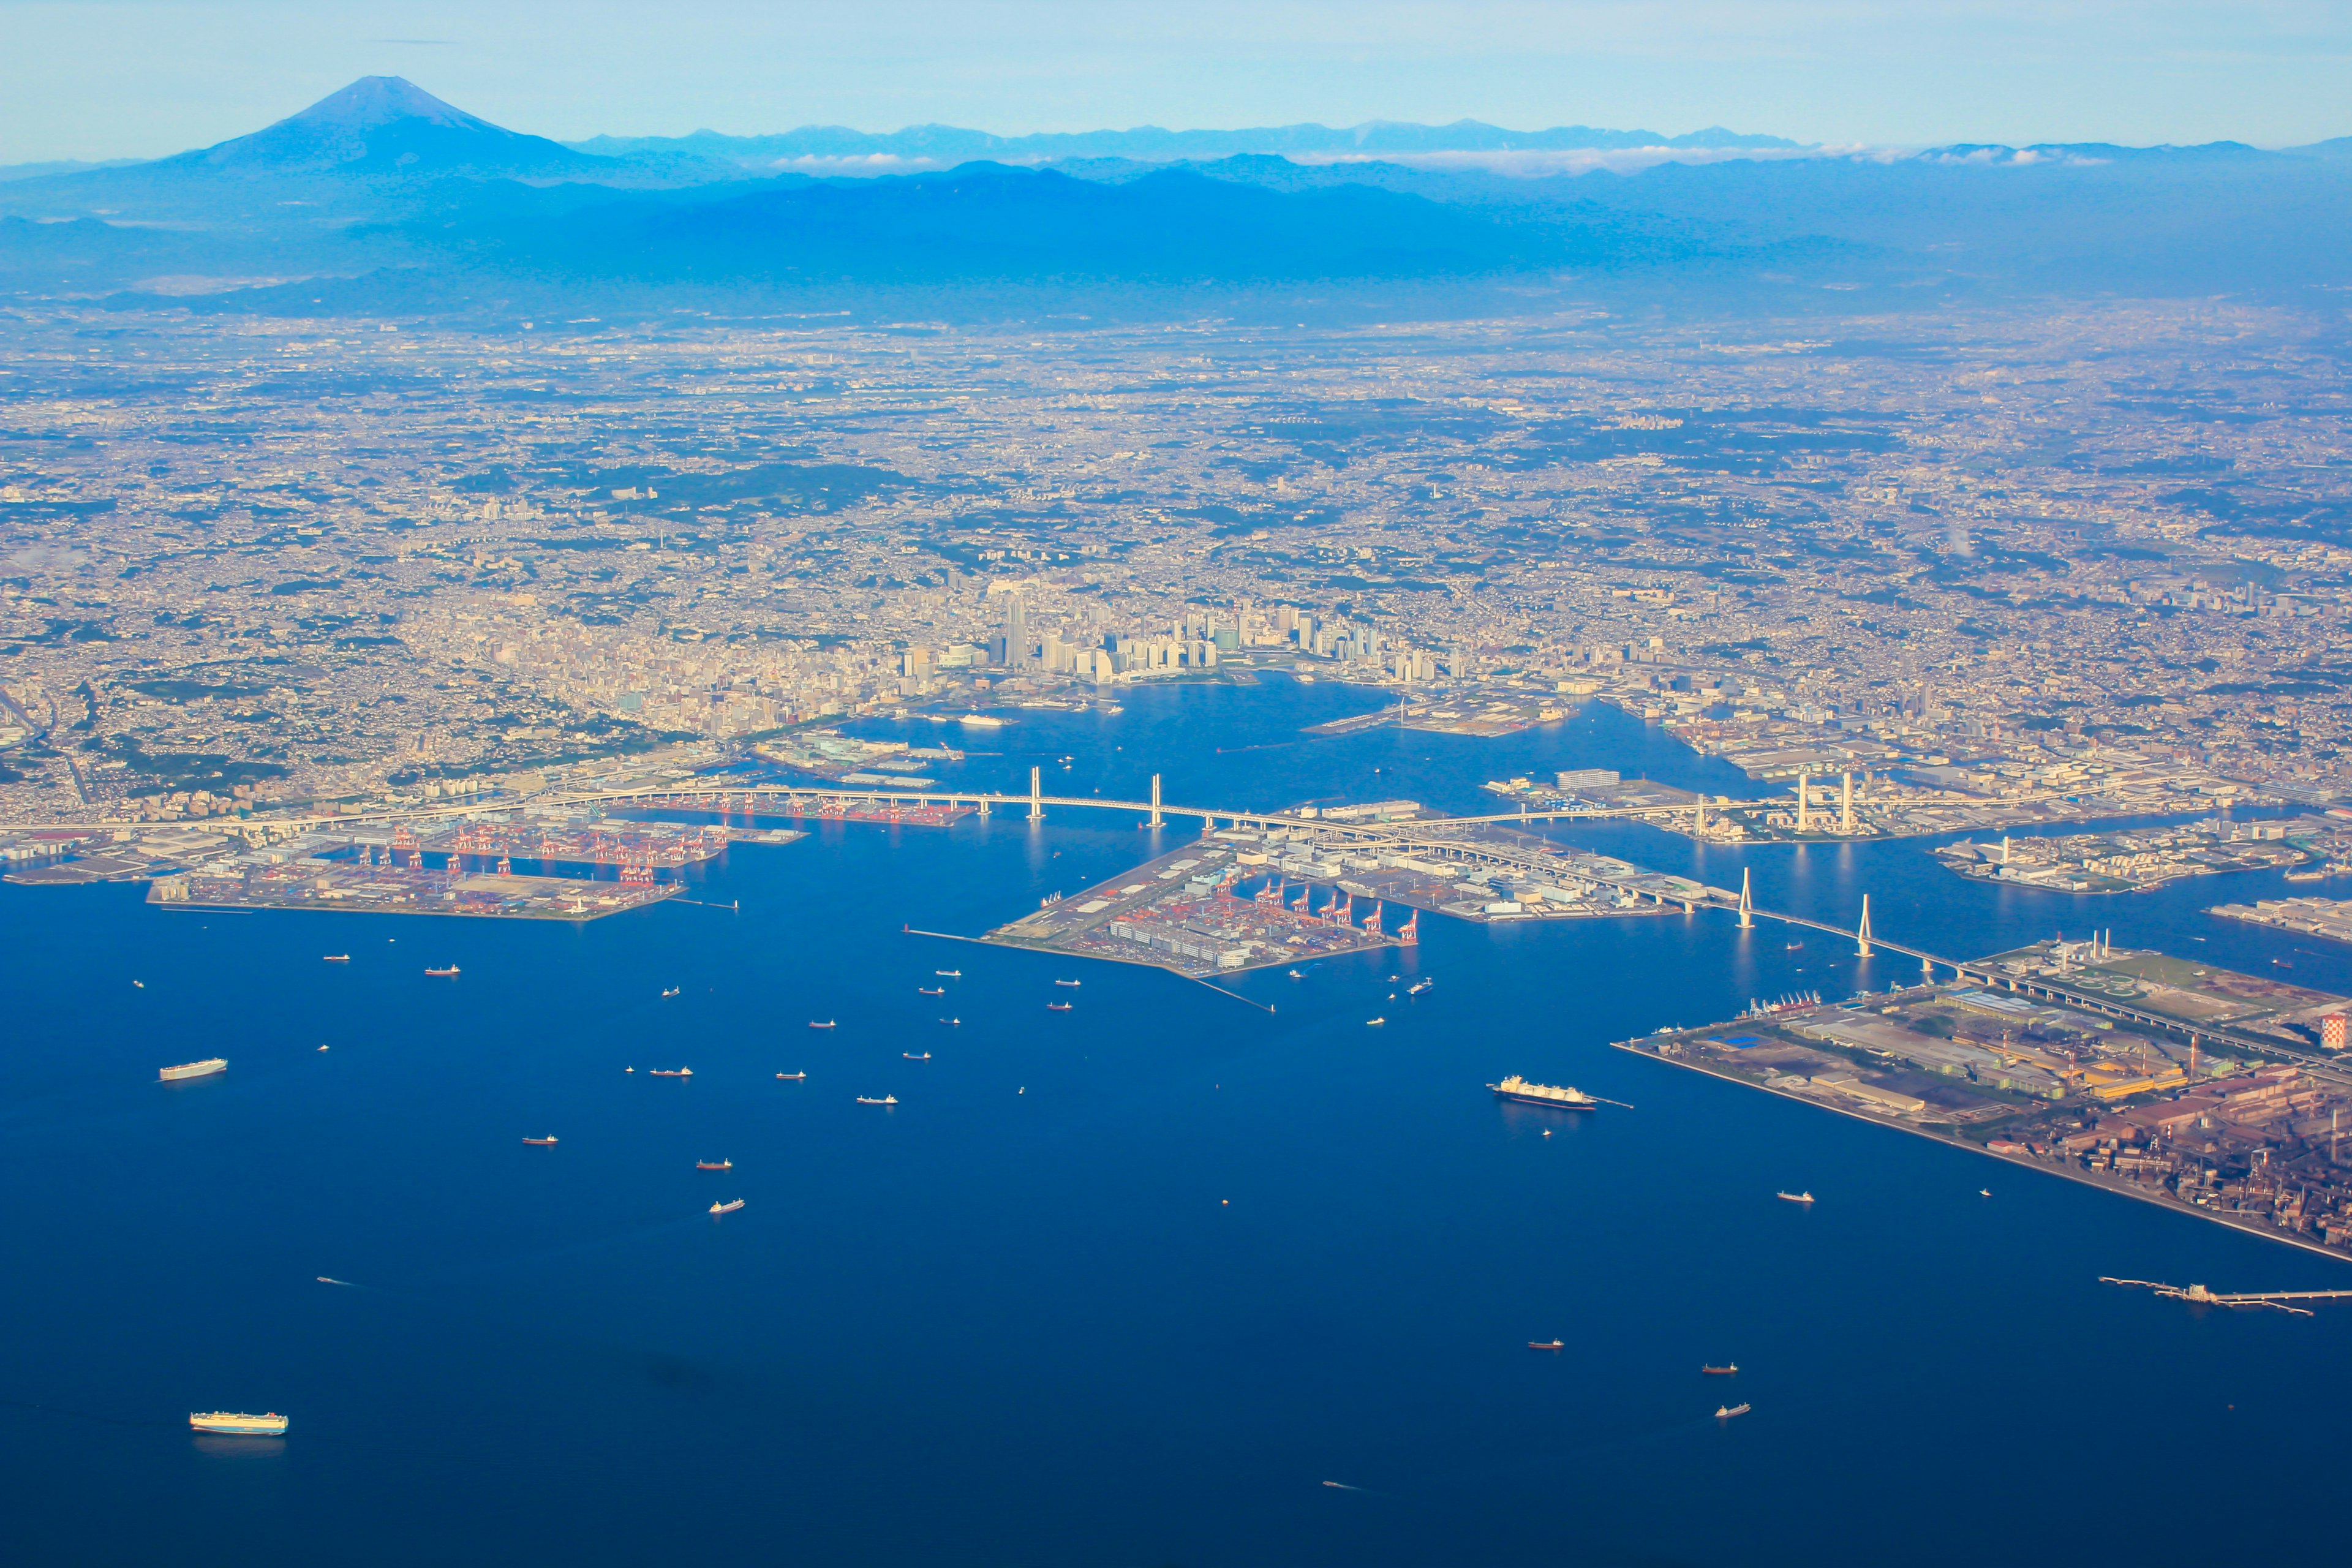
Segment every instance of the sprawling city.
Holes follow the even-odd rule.
[[[1606,1561],[1817,1564],[2324,1551],[2352,1294],[2352,139],[2282,110],[2241,142],[2181,110],[2137,141],[1835,138],[1377,121],[1244,131],[848,131],[528,133],[373,72],[319,100],[140,155],[38,139],[0,107],[0,911],[14,960],[0,1323],[35,1562],[243,1561],[634,1563],[785,1552],[809,1563],[1381,1564]],[[2053,1385],[2147,1404],[2149,1383],[2198,1487],[2146,1460],[2083,1474],[2080,1419],[2048,1419]],[[1968,1477],[2021,1500],[1992,1534],[1921,1530],[1921,1479]],[[365,50],[463,50],[420,10]],[[1029,41],[1073,81],[1127,45]],[[870,58],[818,27],[807,47],[852,79]],[[1500,37],[1496,9],[1465,0],[1448,33]],[[746,11],[746,57],[784,58]]]

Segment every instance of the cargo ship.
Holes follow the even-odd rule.
[[[960,969],[950,971],[935,971],[935,975],[942,977],[953,977],[958,978],[961,977]]]
[[[862,1105],[887,1106],[894,1106],[898,1103],[894,1095],[878,1098],[861,1096],[856,1097],[856,1102]]]
[[[831,1020],[824,1021],[811,1021],[808,1026],[811,1029],[831,1029],[836,1026],[835,1022]]]
[[[649,1069],[649,1076],[692,1077],[692,1068],[683,1067],[678,1069]]]
[[[803,1071],[786,1074],[780,1072],[775,1075],[778,1079],[789,1081],[798,1081],[804,1080],[807,1075]]]
[[[732,1169],[731,1158],[714,1163],[700,1160],[697,1162],[696,1168],[700,1171],[728,1171]]]
[[[1550,1342],[1528,1342],[1528,1348],[1532,1351],[1559,1352],[1564,1350],[1564,1341],[1556,1339]]]
[[[919,1054],[908,1052],[902,1052],[902,1058],[912,1061],[928,1061],[933,1059],[932,1053],[927,1051]]]
[[[1054,983],[1056,986],[1075,988],[1082,985],[1082,982],[1078,980],[1069,980],[1056,979]]]
[[[919,987],[919,994],[929,996],[940,996],[945,994],[944,988],[924,987]]]
[[[1417,995],[1430,989],[1433,984],[1433,979],[1424,978],[1410,987],[1408,991],[1408,995]]]
[[[1749,1413],[1751,1409],[1751,1405],[1743,1403],[1735,1406],[1719,1406],[1715,1414],[1717,1419],[1727,1419]]]
[[[1815,1202],[1814,1196],[1808,1191],[1793,1194],[1784,1191],[1777,1192],[1776,1196],[1784,1201],[1809,1205]]]
[[[338,955],[322,955],[322,961],[329,963],[350,963],[350,957],[347,953]]]
[[[1073,1005],[1066,1003],[1056,1002],[1047,1004],[1048,1010],[1066,1012],[1073,1010]]]
[[[1589,1110],[1597,1107],[1601,1101],[1571,1087],[1553,1087],[1530,1082],[1514,1073],[1498,1083],[1486,1086],[1497,1096],[1515,1102],[1567,1109]]]
[[[554,1135],[541,1137],[524,1137],[521,1141],[525,1145],[539,1146],[555,1146],[559,1141]]]
[[[189,1419],[193,1430],[208,1433],[245,1436],[282,1436],[288,1428],[289,1417],[272,1413],[259,1415],[223,1412],[191,1413]]]
[[[427,967],[424,972],[427,977],[457,977],[461,972],[457,965],[452,964],[445,968]]]
[[[1722,1366],[1703,1364],[1701,1371],[1704,1375],[1717,1376],[1727,1376],[1736,1375],[1739,1370],[1735,1363]]]
[[[225,1058],[211,1058],[160,1069],[159,1081],[172,1081],[204,1077],[224,1072],[228,1064]]]
[[[739,1211],[745,1206],[746,1200],[740,1198],[724,1204],[714,1202],[709,1211],[713,1216]]]

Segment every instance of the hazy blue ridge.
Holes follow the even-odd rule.
[[[1446,275],[1668,261],[1687,250],[1605,213],[1598,224],[1532,224],[1357,184],[1286,193],[1211,177],[1192,170],[1164,170],[1120,184],[1082,180],[1059,173],[976,163],[944,174],[793,184],[704,203],[634,196],[538,222],[485,225],[459,240],[482,258],[529,268],[658,279],[735,277],[775,279],[1077,277],[1232,279]]]
[[[1657,166],[1636,175],[1535,182],[1578,198],[1632,212],[1726,222],[1756,243],[1816,237],[1882,246],[1989,282],[2039,290],[2263,291],[2306,300],[2310,290],[2352,281],[2352,162],[2287,154],[2166,149],[2147,157],[1990,163],[1953,159],[1805,159]]]
[[[136,292],[168,276],[172,293],[233,288],[259,297],[194,308],[299,309],[395,298],[408,308],[529,294],[555,279],[593,280],[608,299],[634,288],[887,289],[918,285],[1152,288],[1348,282],[1463,287],[1465,309],[1493,305],[1468,279],[1710,291],[1877,289],[1891,306],[1949,292],[2239,292],[2311,303],[2352,274],[2352,138],[2274,153],[2227,142],[2194,146],[1956,143],[1912,154],[1668,161],[1641,170],[1513,177],[1478,167],[1403,162],[1429,150],[1786,143],[1711,131],[1679,138],[1572,126],[1524,134],[1471,121],[1210,132],[1121,131],[1014,139],[933,125],[887,134],[811,127],[776,138],[600,139],[573,148],[493,125],[395,78],[367,78],[259,132],[165,160],[0,181],[0,216],[58,221],[0,223],[0,288],[19,297]],[[982,152],[948,171],[774,172],[786,156],[943,158]]]
[[[867,132],[839,126],[806,126],[780,133],[735,137],[704,130],[681,137],[597,137],[567,144],[575,151],[613,159],[671,154],[705,162],[772,164],[799,159],[887,158],[952,163],[985,160],[1030,163],[1084,157],[1125,157],[1153,161],[1220,157],[1253,153],[1344,155],[1352,153],[1624,149],[1655,147],[1697,150],[1797,150],[1803,145],[1781,137],[1738,133],[1717,126],[1674,137],[1649,131],[1568,126],[1522,132],[1464,119],[1444,126],[1379,121],[1340,129],[1312,123],[1250,129],[1173,131],[1154,127],[1008,136],[929,123],[887,132]]]

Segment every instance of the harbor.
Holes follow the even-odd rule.
[[[1965,964],[1962,979],[1823,1005],[1817,996],[1756,1007],[1728,1023],[1615,1041],[1616,1048],[2196,1215],[2309,1250],[2352,1259],[2352,1155],[2342,1141],[2352,1114],[2352,1062],[2341,1062],[2349,1000],[2147,952],[2112,952],[2095,941],[2059,955],[2048,944]],[[1988,975],[2017,982],[2064,964],[2072,984],[2095,976],[2079,996],[2009,989]],[[2137,1009],[2125,1028],[2101,996],[2129,984]],[[2268,1026],[2277,1044],[2250,1031]],[[2294,1032],[2307,1017],[2311,1040]]]
[[[635,910],[685,893],[687,868],[712,862],[733,843],[787,844],[805,836],[796,831],[604,820],[558,823],[511,820],[453,823],[420,835],[409,827],[318,831],[203,859],[186,868],[152,877],[146,902],[166,909],[285,909],[350,912],[586,921]]]

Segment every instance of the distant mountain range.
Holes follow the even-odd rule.
[[[396,78],[373,77],[250,135],[147,163],[0,174],[0,290],[22,296],[219,290],[247,307],[424,308],[498,287],[793,290],[917,287],[1187,288],[1428,281],[1437,300],[1477,279],[1530,296],[1564,288],[1703,288],[1722,297],[1906,306],[1961,292],[2234,291],[2312,302],[2352,283],[2352,138],[2274,153],[2227,142],[2191,147],[1958,144],[1911,153],[1853,154],[1715,129],[1677,137],[1570,126],[1522,133],[1479,123],[1304,125],[1228,132],[1138,130],[1006,138],[937,125],[878,135],[825,127],[766,137],[600,138],[571,146],[494,125]],[[1610,173],[1496,174],[1494,158],[1650,150],[1673,155]],[[344,282],[246,287],[285,277]]]
[[[703,130],[683,137],[596,138],[569,144],[579,152],[620,160],[676,160],[766,172],[807,164],[854,172],[860,163],[882,170],[949,166],[976,161],[1036,164],[1076,159],[1114,158],[1150,162],[1212,160],[1250,154],[1322,159],[1474,153],[1668,149],[1680,152],[1804,151],[1800,143],[1780,137],[1737,133],[1717,126],[1683,135],[1572,126],[1519,132],[1466,119],[1441,126],[1379,121],[1342,129],[1310,123],[1255,129],[1170,131],[1156,127],[1008,136],[933,123],[877,134],[835,126],[810,126],[774,135],[730,136]]]

